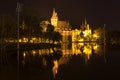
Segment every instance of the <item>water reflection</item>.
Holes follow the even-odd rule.
[[[104,55],[104,51],[103,49],[104,49],[101,45],[94,43],[74,43],[70,44],[62,44],[61,48],[53,48],[47,49],[33,50],[23,51],[21,57],[21,62],[23,66],[23,67],[30,64],[38,64],[36,65],[41,66],[43,67],[51,70],[53,74],[54,78],[55,78],[55,76],[58,72],[59,66],[65,64],[67,64],[70,60],[73,57],[71,56],[76,56],[80,55],[78,56],[82,57],[84,63],[86,63],[91,59],[92,55],[96,54],[97,55],[102,56],[100,55]]]
[[[58,66],[58,61],[56,60],[52,61],[54,62],[54,67],[53,65],[52,71],[55,78],[56,73],[57,75],[59,64]]]
[[[89,60],[92,55],[92,54],[96,54],[101,55],[105,52],[100,52],[103,51],[102,48],[103,47],[95,43],[73,43],[72,46],[72,51],[74,52],[71,52],[75,55],[80,55],[84,57],[86,63],[88,60]]]

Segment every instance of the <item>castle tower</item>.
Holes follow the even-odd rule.
[[[51,19],[51,23],[55,28],[56,29],[57,28],[58,20],[58,16],[56,11],[55,13],[55,9],[54,7],[53,12]]]
[[[82,21],[82,25],[85,29],[89,29],[89,24],[87,22],[86,17],[83,23]]]
[[[85,17],[84,25],[87,25],[87,21]]]

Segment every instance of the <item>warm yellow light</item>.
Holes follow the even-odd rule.
[[[91,54],[92,53],[92,49],[85,46],[83,52],[83,53],[87,54]]]
[[[43,58],[43,65],[46,66],[47,66],[47,60],[46,62],[45,58]]]
[[[92,49],[97,50],[98,49],[98,45],[96,45],[92,47],[94,48]]]
[[[54,8],[53,13],[51,19],[51,24],[56,27],[57,27],[58,21],[58,16],[56,11],[55,10]]]
[[[99,36],[97,34],[93,34],[93,37],[98,38]]]
[[[42,55],[42,50],[39,50],[39,55]]]
[[[54,77],[56,77],[54,76],[58,73],[57,72],[59,65],[58,67],[58,62],[59,61],[55,60],[53,61],[54,65],[52,69]]]
[[[19,38],[19,42],[22,42],[21,38],[20,40]]]
[[[35,55],[36,53],[36,51],[34,50],[32,50],[32,54]]]
[[[36,40],[36,38],[32,38],[32,40]]]
[[[84,43],[83,42],[78,44],[81,46],[84,46]]]
[[[53,26],[57,26],[57,19],[51,19],[51,23]]]
[[[72,42],[75,42],[79,40],[80,38],[80,36],[81,30],[75,29],[76,30],[72,30],[71,35],[72,33]]]
[[[80,49],[80,46],[82,45],[78,45],[82,43],[77,44],[73,43],[72,46],[72,52],[74,56],[74,54],[77,55],[82,53]]]
[[[83,33],[85,38],[87,35],[87,34],[84,30]]]
[[[50,49],[50,53],[53,53],[53,49],[51,47]]]
[[[24,43],[28,42],[28,38],[25,38],[24,36],[23,41],[24,42],[26,42]]]
[[[46,52],[45,53],[49,55],[49,49],[45,49]]]
[[[14,42],[14,40],[8,40],[8,42]]]
[[[88,30],[83,31],[84,37],[92,35],[91,34],[91,30],[90,29]]]
[[[87,47],[89,46],[84,46],[84,48],[83,53],[87,55],[87,59],[89,60],[91,53],[92,55],[92,50],[91,46]]]
[[[83,42],[85,40],[82,38],[78,40],[80,41],[78,42]]]
[[[24,57],[26,57],[26,53],[24,51],[23,56]]]

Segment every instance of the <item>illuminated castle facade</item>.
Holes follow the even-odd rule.
[[[53,9],[53,13],[51,19],[51,24],[55,27],[55,31],[66,30],[71,30],[69,22],[65,21],[60,21],[58,17],[57,12],[56,13],[55,9]]]
[[[55,9],[53,9],[53,13],[51,19],[51,24],[55,27],[55,31],[57,31],[61,33],[63,37],[62,40],[62,42],[67,42],[68,38],[68,36],[71,36],[72,34],[71,26],[70,26],[69,22],[65,21],[60,21],[58,18],[57,11],[56,13]]]
[[[53,9],[53,13],[51,19],[51,24],[55,27],[55,31],[57,31],[61,33],[63,37],[62,42],[68,42],[68,41],[71,37],[71,41],[74,42],[82,42],[86,40],[87,42],[91,37],[92,39],[91,33],[92,35],[92,32],[90,28],[89,24],[87,24],[86,18],[83,24],[82,22],[82,26],[81,24],[80,29],[78,29],[72,30],[71,28],[71,24],[70,26],[69,22],[65,21],[59,21],[57,13],[55,10],[56,9]]]
[[[99,38],[102,32],[100,29],[92,31],[90,27],[86,20],[85,18],[85,20],[82,24],[79,29],[77,29],[73,30],[69,22],[67,21],[61,21],[59,20],[57,12],[56,12],[54,8],[53,10],[52,16],[49,23],[49,21],[44,21],[40,22],[40,26],[43,28],[43,32],[46,32],[47,26],[47,25],[51,23],[54,27],[54,30],[59,32],[62,36],[62,43],[66,43],[71,42],[69,43],[74,42],[83,42],[87,41],[85,42],[92,41],[97,41]],[[37,39],[36,37],[31,37],[30,42],[33,43],[44,42],[48,42],[48,43],[50,42],[49,39],[45,40],[46,39],[39,39],[41,38]],[[19,42],[28,42],[28,37],[24,37],[20,39],[19,38]],[[27,28],[24,21],[23,21],[22,25],[19,27],[23,30],[26,30]],[[6,40],[6,42],[17,42],[17,40]]]

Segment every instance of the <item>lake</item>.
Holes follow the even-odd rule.
[[[42,49],[24,50],[20,50],[18,59],[17,51],[16,50],[10,51],[4,50],[6,49],[1,50],[0,59],[0,80],[90,80],[105,80],[112,79],[114,80],[120,78],[120,48],[118,47],[114,47],[106,45],[102,45],[94,43],[70,43],[72,44],[64,43],[59,49],[58,47],[46,49]]]

